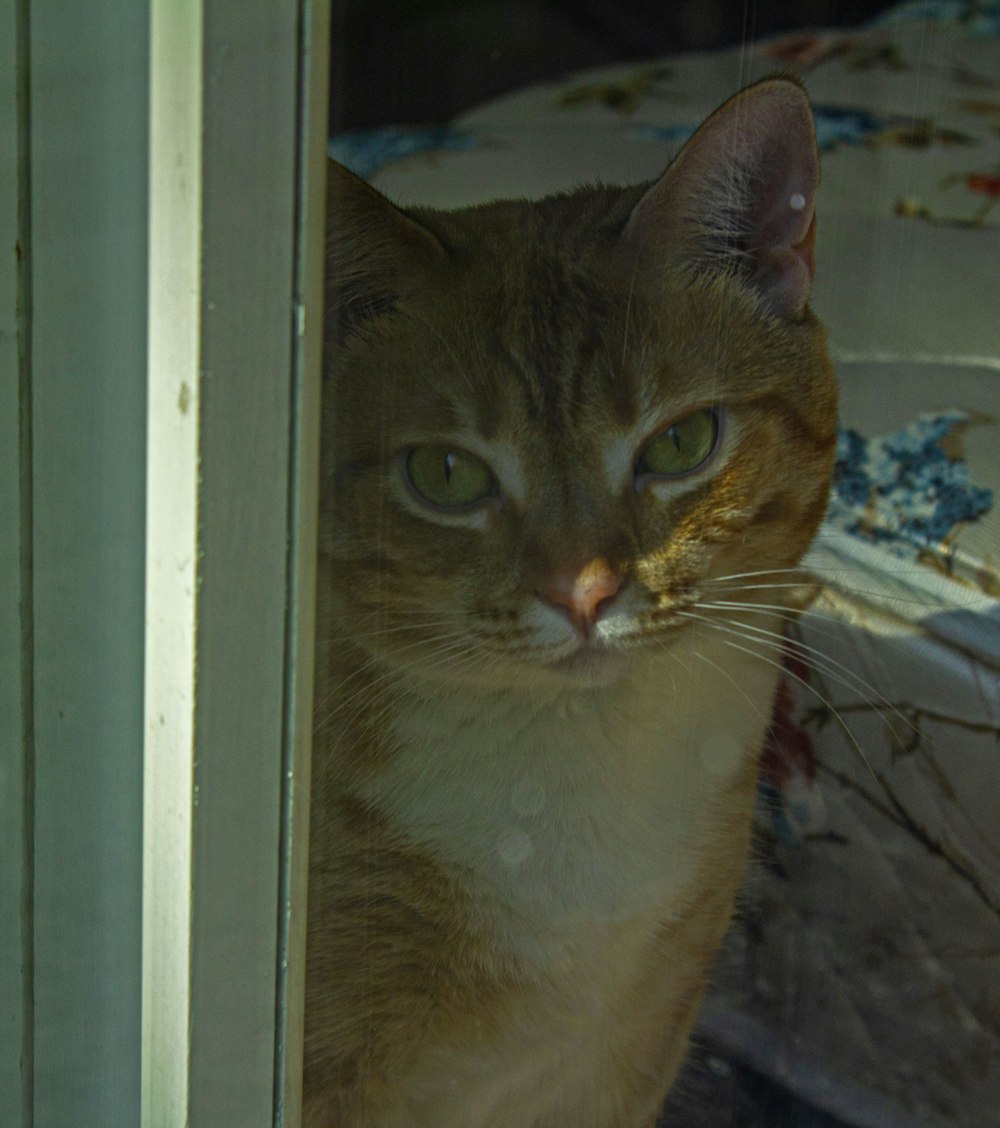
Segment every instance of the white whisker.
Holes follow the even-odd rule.
[[[774,667],[806,688],[821,701],[836,719],[845,735],[853,745],[873,780],[881,787],[881,783],[871,764],[849,726],[832,703],[812,685],[787,667],[784,663],[759,652],[740,645],[727,638],[722,638],[723,643]],[[739,631],[727,627],[710,617],[690,612],[679,612],[684,616],[696,619],[727,635],[734,635],[747,641],[765,642],[773,647],[773,641],[766,639],[748,637]]]
[[[921,735],[919,728],[870,682],[859,675],[845,664],[820,650],[806,643],[800,638],[796,638],[793,643],[797,651],[805,652],[811,656],[811,664],[819,671],[827,674],[845,688],[859,693],[873,705],[878,702],[889,712],[897,717],[917,735]],[[749,624],[739,623],[743,628],[767,639],[777,648],[784,648],[788,643],[783,634]]]
[[[733,678],[731,674],[711,659],[697,651],[691,651],[695,656],[713,668],[719,673],[723,675],[744,698],[761,720],[768,720],[761,711],[758,703],[753,700],[742,686]]]

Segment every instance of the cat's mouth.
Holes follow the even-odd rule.
[[[669,646],[679,630],[688,625],[685,619],[661,614],[656,620],[645,623],[642,629],[624,629],[612,631],[606,634],[596,633],[561,647],[543,658],[545,668],[582,684],[596,685],[613,683],[627,674],[641,657]]]
[[[618,647],[612,647],[601,641],[594,639],[582,641],[571,650],[563,653],[546,663],[547,669],[590,685],[609,684],[618,680],[628,672],[634,661],[634,652]]]

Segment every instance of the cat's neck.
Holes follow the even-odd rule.
[[[405,838],[421,844],[470,886],[470,891],[502,918],[505,905],[517,920],[523,943],[559,945],[582,926],[640,915],[682,896],[719,829],[719,812],[738,788],[744,813],[752,802],[753,761],[765,729],[776,673],[771,667],[749,659],[740,679],[749,692],[733,698],[731,654],[726,674],[720,665],[722,644],[708,634],[693,641],[701,661],[660,652],[638,661],[629,675],[611,685],[574,691],[546,689],[455,689],[415,677],[405,679],[389,735],[395,750],[357,787],[366,802],[377,807]]]

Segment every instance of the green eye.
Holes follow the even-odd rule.
[[[482,500],[494,493],[495,481],[493,474],[485,463],[471,454],[442,445],[431,445],[414,448],[407,456],[405,466],[410,483],[423,500],[441,508],[458,510]]]
[[[706,461],[715,448],[719,429],[718,415],[714,409],[700,409],[680,419],[654,437],[641,451],[636,466],[636,474],[651,474],[662,477],[675,477],[693,471]]]

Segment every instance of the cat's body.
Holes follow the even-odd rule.
[[[355,888],[337,868],[329,874],[328,901],[377,899],[399,835],[424,843],[419,866],[399,865],[394,900],[378,904],[376,949],[351,1028],[330,1016],[332,1051],[372,1052],[369,1023],[398,1006],[391,1043],[374,1051],[375,1109],[357,1122],[378,1125],[530,1126],[640,1124],[661,1104],[667,1074],[685,1051],[688,1028],[744,869],[757,770],[743,749],[759,747],[765,722],[762,712],[742,697],[732,703],[729,680],[709,667],[684,670],[671,654],[653,654],[628,679],[600,693],[503,691],[441,701],[416,690],[399,694],[404,719],[392,726],[400,753],[384,773],[357,790],[387,819],[331,820],[328,830],[348,852],[341,863],[357,874]],[[747,659],[747,694],[767,702],[777,673]],[[331,957],[333,975],[353,976],[350,949],[365,950],[364,935],[342,937],[343,948]],[[726,660],[725,646],[709,636],[695,641],[707,659]],[[460,956],[433,981],[443,942],[452,945]],[[401,992],[396,959],[405,966],[406,985]],[[677,732],[663,732],[665,710]]]
[[[744,611],[721,610],[741,574],[794,567],[824,509],[835,432],[835,394],[821,329],[807,309],[816,160],[803,96],[790,82],[762,83],[722,110],[656,186],[408,217],[335,169],[331,216],[332,361],[327,391],[306,1028],[305,1128],[649,1128],[678,1066],[746,865],[759,752],[778,675],[774,652],[749,645],[732,624],[777,635],[787,586],[743,592]],[[735,116],[751,137],[728,177],[710,174]],[[720,212],[726,240],[695,209],[699,192]],[[790,217],[773,208],[774,195],[792,200]]]

